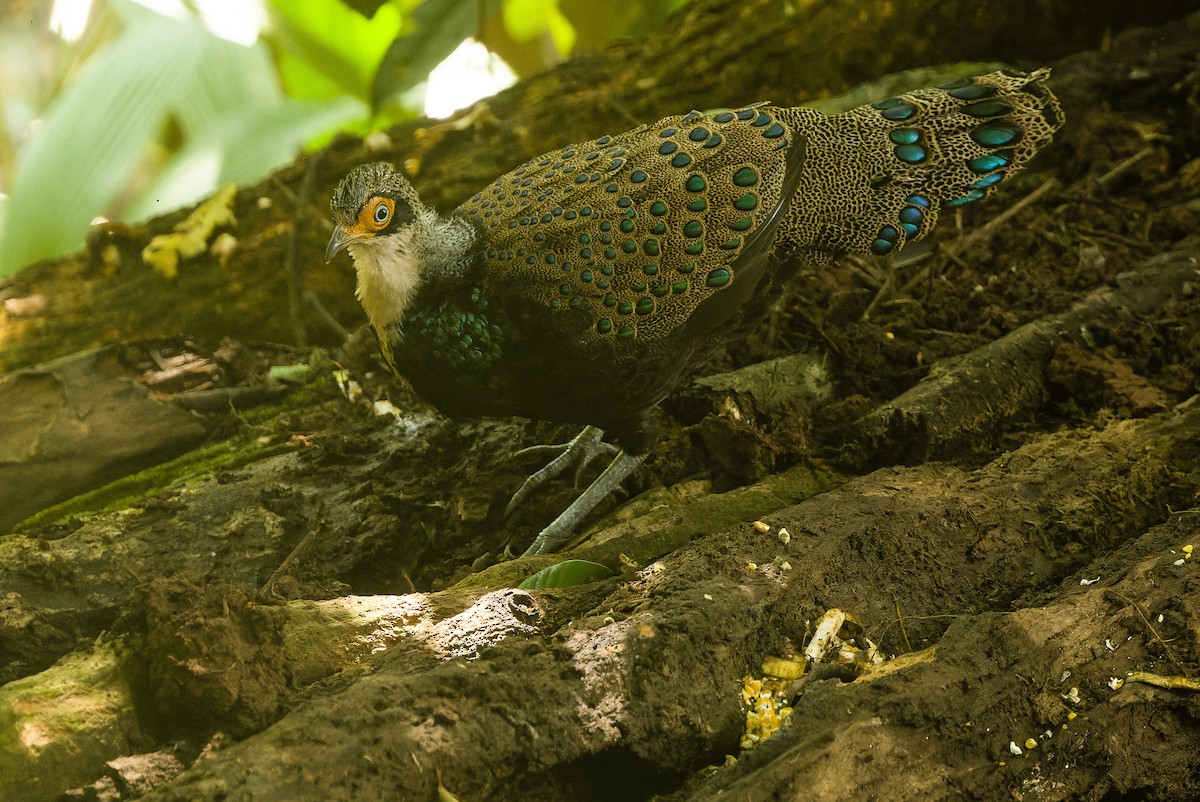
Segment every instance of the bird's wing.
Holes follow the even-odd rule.
[[[699,309],[728,305],[709,298],[741,295],[739,284],[752,284],[747,268],[760,272],[803,165],[803,137],[780,121],[774,108],[762,106],[677,116],[619,135],[574,145],[535,159],[500,177],[457,210],[475,221],[483,233],[481,266],[489,281],[577,322],[582,338],[621,341],[661,339],[683,327]]]

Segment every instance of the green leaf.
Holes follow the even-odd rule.
[[[506,28],[515,41],[519,42],[528,41],[545,33],[549,33],[560,56],[568,55],[574,46],[576,37],[575,30],[571,23],[560,10],[558,0],[505,0],[503,7],[503,18]]]
[[[213,36],[198,22],[169,20],[155,15],[135,18],[119,37],[96,52],[75,79],[51,104],[15,170],[0,251],[0,275],[8,274],[38,259],[55,256],[81,245],[91,220],[105,210],[122,189],[178,97],[180,76],[192,73],[204,59]]]
[[[463,41],[474,33],[477,24],[476,3],[459,0],[425,0],[413,14],[415,29],[393,41],[385,53],[377,71],[371,89],[371,102],[373,110],[378,111],[391,101],[426,79],[430,71],[455,50]]]
[[[340,0],[345,5],[353,9],[365,18],[369,19],[373,17],[381,7],[387,3],[387,0]]]
[[[267,374],[267,378],[272,381],[290,384],[302,384],[307,378],[311,369],[308,364],[302,364],[298,365],[271,365]]]
[[[143,219],[193,202],[209,194],[213,188],[231,182],[243,185],[257,182],[295,158],[296,154],[316,136],[345,127],[366,116],[366,104],[345,96],[328,100],[281,100],[267,107],[243,109],[238,113],[224,115],[218,123],[193,138],[167,162],[156,178],[129,203],[124,216],[130,220]]]
[[[170,112],[177,120],[185,138],[204,134],[230,114],[278,104],[283,96],[269,53],[264,46],[247,47],[209,34],[203,43],[204,49],[201,59],[191,71],[177,73],[174,93],[170,103]]]
[[[284,86],[289,95],[298,98],[328,98],[347,94],[368,102],[373,75],[384,54],[401,29],[401,12],[392,4],[384,4],[368,19],[344,5],[326,0],[269,0],[268,6],[271,22],[270,38]]]
[[[610,569],[601,564],[584,560],[568,560],[547,567],[528,577],[517,586],[521,589],[543,589],[568,587],[608,578],[614,575]]]
[[[123,33],[95,53],[51,105],[16,168],[11,192],[0,222],[0,276],[42,258],[56,256],[82,246],[90,221],[99,214],[133,221],[198,200],[225,183],[254,183],[290,161],[312,139],[363,120],[369,112],[362,101],[340,94],[321,100],[292,100],[282,94],[266,45],[243,46],[216,37],[195,18],[171,19],[129,7]],[[184,143],[160,165],[145,158],[169,120],[176,122]],[[130,193],[131,178],[140,170],[138,192]]]
[[[576,46],[581,50],[595,50],[616,39],[629,37],[642,38],[653,36],[655,31],[662,27],[672,13],[687,4],[688,0],[607,0],[603,3],[598,3],[593,0],[557,0],[563,14],[571,23],[578,36]]]

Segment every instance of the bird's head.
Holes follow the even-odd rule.
[[[422,204],[413,187],[391,164],[376,162],[355,167],[339,184],[330,200],[335,227],[326,252],[327,260],[331,260],[342,248],[352,245],[370,247],[375,243],[399,234],[402,240],[410,240],[414,224],[423,224],[432,211]],[[352,256],[358,248],[351,248]]]
[[[423,263],[437,255],[437,235],[439,220],[435,211],[421,203],[413,187],[392,165],[380,162],[357,166],[339,184],[330,200],[335,227],[326,252],[329,261],[345,246],[353,258],[358,279],[356,293],[376,331],[383,332],[389,324],[400,319],[422,279]]]

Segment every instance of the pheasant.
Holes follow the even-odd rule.
[[[768,312],[780,286],[798,270],[824,266],[841,253],[889,255],[932,231],[941,209],[978,201],[1027,162],[1063,123],[1061,106],[1046,85],[1048,68],[1028,73],[1006,70],[891,97],[831,117],[809,108],[764,105],[687,114],[552,151],[503,174],[445,217],[423,203],[409,182],[388,163],[368,163],[351,170],[330,200],[335,223],[326,258],[347,247],[357,272],[357,295],[378,338],[385,362],[426,401],[452,417],[514,416],[584,425],[583,431],[517,491],[514,503],[555,475],[610,448],[617,455],[587,489],[531,542],[526,555],[561,549],[590,511],[640,464],[655,440],[647,414],[717,348]]]

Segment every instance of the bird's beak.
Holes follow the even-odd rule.
[[[355,240],[361,239],[367,235],[360,233],[348,231],[345,225],[339,223],[335,225],[333,233],[327,247],[326,255],[327,261],[331,261],[338,252]]]

